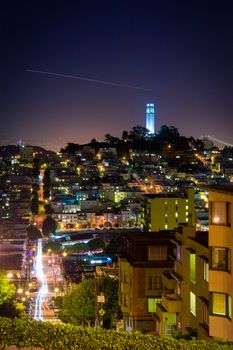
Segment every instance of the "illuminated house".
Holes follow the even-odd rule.
[[[171,230],[177,228],[181,224],[185,224],[189,223],[190,225],[194,226],[195,221],[194,208],[194,190],[190,188],[183,194],[148,194],[144,196],[144,202],[142,208],[142,221],[144,229],[148,231]]]
[[[126,331],[139,330],[145,332],[150,332],[155,333],[156,326],[155,319],[156,304],[161,301],[163,285],[162,284],[162,276],[164,271],[168,272],[173,270],[173,261],[172,254],[174,245],[171,240],[175,234],[171,232],[162,233],[154,232],[146,233],[138,232],[127,234],[124,239],[124,248],[119,261],[119,300],[124,322],[124,327]]]
[[[124,318],[126,331],[136,329],[154,333],[161,336],[169,336],[175,333],[191,338],[204,339],[210,337],[233,342],[232,300],[233,288],[233,261],[231,253],[233,242],[232,224],[233,220],[233,186],[208,186],[204,189],[209,190],[209,233],[205,231],[196,232],[195,227],[188,224],[181,226],[174,231],[152,232],[143,232],[138,234],[142,236],[126,236],[125,243],[125,250],[119,261],[120,271],[120,303]],[[160,288],[151,289],[152,284]]]
[[[150,103],[146,104],[146,127],[149,131],[149,134],[154,134],[155,132],[155,127],[154,112],[155,108],[154,107],[154,103]]]
[[[208,188],[209,192],[209,246],[211,259],[210,260],[209,283],[210,310],[209,323],[209,336],[225,339],[229,341],[233,341],[232,301],[233,289],[233,257],[232,253],[233,245],[233,232],[232,228],[233,216],[233,186],[211,186]]]
[[[208,261],[209,254],[208,243],[208,232],[195,232],[195,228],[190,226],[184,226],[177,229],[173,242],[175,246],[173,253],[174,261],[174,269],[171,273],[164,272],[162,280],[163,288],[161,303],[157,304],[155,317],[156,321],[156,333],[161,336],[165,336],[172,335],[173,332],[200,339],[208,338],[209,334],[209,303],[208,280],[208,270],[209,266]]]

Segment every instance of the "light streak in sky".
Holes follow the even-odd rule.
[[[26,69],[26,72],[40,74],[54,76],[60,77],[73,79],[91,82],[99,84],[121,87],[133,89],[148,91],[151,91],[151,89],[146,88],[137,86],[124,84],[113,82],[106,81],[89,78],[80,76],[66,74],[62,74],[54,72],[45,71],[29,69]]]
[[[48,287],[46,277],[43,270],[42,253],[42,241],[43,240],[39,239],[37,245],[37,254],[36,258],[35,267],[36,276],[41,284],[41,287],[37,295],[35,303],[34,319],[37,320],[43,320],[43,304],[44,300],[48,293]]]

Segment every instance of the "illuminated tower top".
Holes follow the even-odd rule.
[[[146,127],[149,131],[149,134],[154,134],[155,132],[155,127],[154,112],[155,108],[154,107],[154,103],[147,103],[146,106]]]

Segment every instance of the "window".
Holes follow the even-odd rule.
[[[230,203],[222,202],[212,202],[211,207],[211,224],[214,225],[229,225],[230,223]]]
[[[148,260],[150,261],[154,261],[167,260],[167,247],[165,246],[149,246],[148,249]]]
[[[148,312],[152,312],[155,313],[156,311],[156,307],[157,303],[161,303],[162,299],[160,298],[148,298]]]
[[[228,295],[223,293],[214,293],[213,291],[212,296],[212,313],[213,315],[226,316],[231,318],[232,316],[232,300],[231,296]]]
[[[210,281],[208,279],[209,265],[208,263],[204,261],[204,269],[203,274],[203,278],[206,282]]]
[[[209,310],[208,305],[204,304],[203,305],[203,323],[207,325],[209,325]]]
[[[231,319],[232,317],[232,300],[231,296],[228,295],[228,315]]]
[[[192,292],[190,290],[190,311],[195,317],[196,315],[196,295]]]
[[[192,283],[196,283],[196,254],[194,253],[190,253],[190,280]]]
[[[128,294],[124,294],[124,305],[126,308],[129,304],[129,298]]]
[[[181,282],[179,281],[177,281],[176,286],[176,294],[179,296],[181,296]]]
[[[178,244],[176,250],[176,259],[179,261],[181,261],[181,246],[182,245]]]
[[[128,283],[128,274],[125,270],[124,273],[124,283]]]
[[[172,336],[172,331],[173,333],[174,327],[177,325],[175,324],[166,324],[165,329],[165,335],[168,336]]]
[[[149,276],[148,283],[148,289],[150,290],[161,289],[162,287],[162,276]]]
[[[162,287],[162,276],[155,276],[154,279],[154,289],[161,289]]]
[[[230,250],[226,248],[222,247],[212,247],[211,250],[211,268],[213,269],[225,271],[229,271],[230,269]]]

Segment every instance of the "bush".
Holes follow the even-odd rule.
[[[16,319],[12,320],[4,318],[0,318],[0,348],[16,344],[17,348],[28,347],[38,347],[47,350],[177,350],[233,350],[233,345],[211,341],[193,341],[177,340],[173,338],[162,338],[149,335],[144,335],[138,332],[128,333],[130,332],[118,332],[111,330],[107,330],[91,328],[84,328],[71,325],[60,324],[54,325],[48,322],[37,321],[22,319]]]

